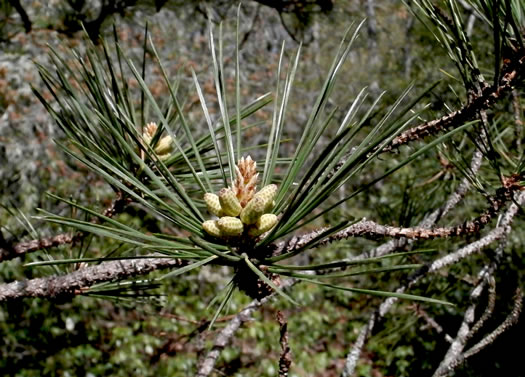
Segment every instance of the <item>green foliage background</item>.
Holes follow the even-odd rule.
[[[81,296],[70,302],[51,302],[39,299],[3,304],[0,308],[0,374],[23,376],[123,376],[192,375],[199,355],[212,343],[215,332],[200,334],[199,330],[213,315],[215,308],[207,306],[228,282],[228,272],[223,267],[205,267],[162,285],[152,295],[139,287],[130,296],[112,299]],[[256,313],[253,320],[240,329],[232,344],[221,353],[216,376],[276,376],[280,349],[276,311],[281,309],[288,318],[293,361],[291,376],[337,376],[350,346],[379,298],[325,289],[316,285],[298,284],[293,290],[293,297],[303,305],[298,308],[279,298]],[[3,72],[0,65],[0,111],[9,116],[15,129],[2,135],[4,164],[0,182],[0,223],[18,237],[32,235],[32,230],[20,222],[21,214],[34,214],[37,206],[65,216],[70,207],[44,196],[45,191],[102,209],[111,201],[111,191],[103,181],[56,150],[52,140],[62,140],[64,135],[54,128],[35,98],[23,91],[25,85],[13,81],[11,68]],[[369,86],[374,93],[387,92],[369,124],[373,125],[411,82],[415,93],[420,93],[433,81],[442,80],[429,99],[430,104],[421,117],[430,120],[442,115],[443,105],[454,104],[466,96],[453,65],[431,34],[418,20],[408,27],[413,17],[404,5],[393,2],[376,3],[377,46],[372,49],[366,32],[358,39],[339,80],[330,106],[346,108],[362,87]],[[442,164],[447,160],[469,159],[472,149],[460,138],[431,151],[347,204],[317,225],[348,216],[372,218],[383,224],[414,226],[453,191],[462,177],[458,167]],[[173,4],[156,13],[148,4],[116,17],[117,30],[126,50],[139,59],[146,21],[170,75],[181,75],[183,84],[190,84],[189,66],[196,70],[210,86],[212,79],[206,36],[206,20],[193,5]],[[404,302],[397,305],[371,339],[358,371],[359,376],[422,376],[431,374],[449,345],[415,315],[416,303]],[[313,41],[304,47],[287,121],[288,138],[296,140],[307,117],[306,111],[323,79],[335,49],[350,21],[360,22],[366,15],[359,1],[336,5],[327,15],[316,15],[305,32],[313,34]],[[242,58],[243,94],[252,99],[268,91],[267,83],[274,79],[281,39],[295,47],[275,11],[252,3],[243,4],[242,31],[246,37]],[[47,64],[45,41],[60,50],[68,45],[83,49],[81,35],[63,36],[55,11],[36,1],[29,8],[35,27],[29,37],[16,31],[17,16],[10,10],[13,24],[0,24],[0,31],[10,38],[1,46],[14,63],[28,56],[41,64]],[[508,346],[523,337],[522,323],[458,371],[457,376],[515,375],[520,361],[517,348]],[[468,297],[471,287],[462,277],[475,275],[480,257],[425,280],[414,293],[457,303]],[[522,282],[524,232],[517,231],[504,257],[511,261],[498,275],[498,305],[488,327],[495,327],[506,315],[516,281]],[[23,264],[47,258],[44,252],[0,264],[0,282],[52,274],[53,267],[26,268]],[[354,238],[323,249],[322,259],[327,261],[356,254],[381,242]],[[149,232],[162,232],[166,224],[136,205],[117,219]],[[493,57],[490,32],[480,26],[472,36],[484,75],[490,82]],[[429,313],[453,335],[461,321],[464,308],[421,304],[421,309]],[[457,224],[476,216],[486,206],[482,197],[472,192],[444,223]],[[355,277],[355,285],[391,291],[405,275],[399,272]],[[401,161],[410,151],[402,150],[397,154],[389,154],[348,186],[358,187],[382,170]],[[115,241],[94,237],[79,247],[92,257],[119,246]],[[226,55],[233,55],[235,7],[224,7]],[[457,239],[416,242],[414,249],[455,250]],[[225,315],[238,312],[250,299],[237,291]],[[64,229],[30,220],[39,235],[55,234]],[[151,88],[161,88],[161,73],[148,67]],[[198,101],[184,103],[190,119],[198,122]],[[73,256],[69,245],[49,252],[56,258]],[[250,140],[253,144],[265,142],[257,136],[265,129],[262,124],[255,127]],[[265,108],[250,119],[256,124],[272,116]],[[513,137],[509,132],[501,134],[500,143],[509,146]],[[503,122],[509,122],[507,106],[499,107]],[[487,182],[497,182],[495,174],[487,171]],[[111,27],[104,27],[102,32],[110,36]],[[224,319],[219,318],[215,330],[220,329]],[[169,95],[160,89],[156,96]],[[419,263],[417,255],[408,262]],[[56,267],[61,271],[73,267]]]

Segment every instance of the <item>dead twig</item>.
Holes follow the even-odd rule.
[[[279,362],[279,377],[287,377],[289,372],[292,361],[292,356],[290,347],[288,341],[288,334],[287,323],[286,319],[284,315],[281,311],[277,311],[277,319],[280,326],[280,338],[281,352]]]
[[[212,347],[200,363],[195,377],[206,377],[210,375],[221,352],[230,341],[233,336],[243,323],[251,319],[252,314],[261,307],[273,297],[276,293],[273,293],[260,300],[254,300],[237,314],[231,320],[219,333],[215,339]],[[294,285],[298,280],[288,279],[281,284],[281,289],[285,289]]]

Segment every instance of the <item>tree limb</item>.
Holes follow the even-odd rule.
[[[174,258],[157,257],[153,256],[150,258],[131,260],[111,261],[103,262],[98,265],[82,268],[66,275],[31,279],[32,280],[17,281],[0,285],[0,302],[26,298],[34,298],[38,297],[52,299],[68,299],[84,293],[88,291],[90,287],[97,283],[115,281],[140,275],[144,275],[153,271],[168,268],[181,267],[187,264],[187,261]]]
[[[74,235],[66,233],[61,234],[50,237],[20,242],[14,245],[3,242],[0,245],[0,262],[22,256],[22,255],[44,249],[46,249],[76,242],[87,236],[87,233],[83,232],[79,232]],[[103,216],[111,218],[122,211],[130,202],[129,198],[118,192],[117,196],[103,212]],[[92,220],[93,223],[99,223],[99,219],[98,217]]]
[[[474,118],[478,112],[489,108],[495,104],[503,95],[512,90],[515,83],[523,74],[525,63],[525,55],[515,55],[512,60],[507,60],[502,70],[502,77],[498,87],[487,87],[482,90],[480,95],[474,95],[471,101],[460,109],[444,116],[438,119],[426,122],[405,131],[392,140],[391,144],[383,149],[383,152],[390,151],[410,142],[418,140],[430,135],[436,134],[445,129],[461,125]]]
[[[318,243],[316,247],[324,246],[332,242],[359,236],[370,238],[390,237],[417,240],[439,238],[444,238],[478,233],[498,214],[507,202],[511,200],[513,191],[523,189],[516,182],[523,178],[515,177],[506,179],[506,186],[497,190],[496,195],[489,197],[490,207],[476,218],[463,224],[451,227],[444,227],[430,228],[437,219],[452,208],[452,203],[447,202],[445,208],[437,211],[432,216],[433,220],[426,219],[420,226],[414,227],[398,227],[378,224],[372,221],[364,219],[326,238]],[[323,228],[293,238],[289,241],[279,243],[274,247],[273,254],[278,255],[300,249],[320,235],[328,228]],[[454,194],[454,202],[460,199],[465,193]],[[463,186],[459,187],[463,190]]]

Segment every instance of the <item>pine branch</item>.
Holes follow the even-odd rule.
[[[415,240],[452,237],[479,233],[501,210],[511,199],[513,192],[523,189],[517,183],[522,177],[514,177],[506,179],[506,186],[498,189],[495,195],[488,198],[490,204],[489,208],[476,218],[463,224],[451,227],[445,227],[429,228],[432,224],[428,220],[423,223],[424,226],[410,227],[405,228],[386,225],[381,225],[369,220],[364,219],[328,237],[317,244],[316,247],[321,247],[333,242],[358,236],[375,239],[379,237],[388,237],[410,239]],[[273,254],[278,255],[300,249],[320,235],[328,228],[323,228],[295,237],[288,241],[279,243],[274,247]],[[446,206],[447,211],[452,208],[448,202]],[[436,212],[435,221],[439,217]],[[440,209],[441,215],[445,212]]]
[[[493,200],[493,207],[484,214],[470,224],[449,228],[438,228],[433,230],[422,228],[399,228],[379,225],[365,220],[350,227],[326,240],[323,244],[351,236],[366,235],[381,235],[410,238],[423,238],[464,234],[470,231],[479,230],[479,224],[486,224],[509,197],[512,187],[506,190],[502,190],[497,198]],[[53,298],[59,295],[70,295],[77,289],[84,289],[97,282],[98,277],[107,263],[119,263],[117,262],[105,262],[99,266],[92,276],[93,280],[83,278],[80,270],[69,276],[35,279],[28,282],[16,282],[0,287],[0,291],[9,292],[0,295],[0,301],[22,297],[46,297]],[[114,271],[109,273],[102,281],[110,281],[115,279],[143,274],[161,268],[173,267],[172,263],[164,261],[160,263],[158,259],[152,257],[150,266],[146,266],[149,260],[141,260],[141,267],[135,271],[128,271],[129,261],[120,262],[124,269],[123,276],[116,275]],[[60,235],[47,239],[30,241],[16,245],[17,254],[33,251],[46,247],[51,247],[72,242],[74,237],[67,235]],[[279,244],[278,249],[290,251],[303,245],[313,239],[322,231],[318,230],[299,237],[293,243]],[[103,213],[109,217],[116,212],[117,205],[113,205]]]
[[[513,56],[511,60],[507,60],[502,70],[502,77],[498,87],[486,87],[482,90],[480,95],[473,95],[472,100],[460,109],[435,120],[429,121],[409,129],[398,136],[392,141],[390,145],[384,148],[383,152],[391,151],[401,146],[417,140],[420,140],[427,136],[436,134],[444,130],[462,125],[466,122],[476,118],[477,114],[481,111],[491,108],[496,102],[513,89],[514,85],[523,77],[523,71],[525,68],[525,54],[522,50],[520,55]]]
[[[403,132],[393,139],[391,143],[383,148],[381,153],[390,152],[402,146],[411,142],[420,140],[428,136],[437,134],[444,130],[456,127],[476,118],[479,112],[486,111],[499,101],[502,97],[513,90],[515,85],[524,78],[523,72],[525,68],[525,52],[520,50],[521,56],[516,53],[511,59],[507,59],[501,71],[501,77],[499,86],[486,86],[480,90],[480,94],[473,94],[469,102],[460,109],[433,120],[422,123]],[[328,175],[328,179],[339,170],[354,151],[354,148],[346,155],[334,166],[333,171]]]
[[[47,249],[63,245],[75,243],[81,240],[89,234],[81,231],[74,235],[66,233],[60,234],[50,237],[20,242],[14,245],[6,244],[0,244],[0,262],[22,256],[22,255],[40,250]],[[130,203],[131,200],[118,191],[117,196],[107,208],[102,212],[103,216],[111,218],[115,215],[123,211],[126,206]],[[99,218],[98,217],[92,220],[93,223],[100,223]]]
[[[23,281],[17,281],[0,285],[0,302],[10,301],[18,299],[27,298],[69,299],[82,294],[88,292],[90,287],[98,283],[116,281],[136,276],[147,274],[156,270],[186,266],[187,261],[174,258],[161,258],[153,256],[150,258],[146,258],[133,260],[111,261],[103,262],[98,265],[82,268],[66,275],[39,278]]]
[[[410,228],[402,228],[379,225],[370,221],[364,220],[330,237],[319,245],[354,236],[384,236],[401,237],[415,239],[423,239],[435,237],[445,237],[470,233],[479,231],[503,206],[505,202],[509,200],[511,192],[519,187],[511,185],[501,190],[498,195],[492,200],[493,206],[477,219],[461,226],[446,228],[427,229],[422,227]],[[6,294],[4,300],[14,297],[48,297],[52,298],[56,296],[55,292],[67,291],[67,287],[59,284],[55,289],[53,283],[37,280],[34,284],[25,289],[14,289],[16,293]],[[42,248],[55,246],[73,241],[74,237],[67,235],[60,235],[48,239],[31,241],[17,245],[18,251],[16,255],[27,252],[37,250]],[[284,251],[288,252],[301,247],[316,237],[323,230],[317,230],[296,238],[293,243],[281,243],[276,247],[279,252]],[[104,212],[108,216],[114,214],[117,206],[113,205]],[[158,262],[154,258],[155,262],[145,273],[155,270]],[[49,289],[37,289],[38,284],[50,285]],[[65,280],[72,284],[72,291],[75,285],[74,280]],[[85,282],[82,286],[84,288],[89,287],[89,283]],[[10,283],[13,290],[17,283]]]

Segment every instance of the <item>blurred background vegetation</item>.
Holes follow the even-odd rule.
[[[31,91],[30,84],[46,93],[34,63],[49,65],[49,45],[60,52],[72,47],[83,51],[82,25],[96,44],[99,34],[110,37],[114,25],[121,43],[132,58],[141,58],[145,24],[170,75],[181,77],[181,92],[191,85],[191,68],[196,71],[206,94],[214,91],[207,36],[208,18],[216,25],[224,20],[224,56],[233,60],[237,1],[119,0],[1,1],[0,13],[0,224],[8,241],[45,237],[66,230],[31,218],[38,208],[65,215],[71,208],[45,195],[46,191],[103,210],[114,196],[105,181],[59,151],[53,142],[65,138]],[[136,289],[126,297],[110,293],[86,295],[64,302],[35,299],[5,303],[0,306],[0,374],[22,376],[193,376],[198,359],[211,343],[220,326],[251,300],[237,291],[228,310],[209,333],[202,331],[215,310],[207,305],[228,282],[228,274],[223,267],[204,267],[160,286],[153,294]],[[384,90],[386,94],[369,123],[375,122],[411,83],[415,85],[412,93],[420,93],[433,82],[442,80],[428,98],[424,119],[438,119],[449,105],[467,97],[453,63],[425,26],[410,12],[411,2],[303,0],[278,1],[264,0],[242,2],[240,31],[243,96],[254,99],[272,89],[283,39],[291,52],[301,40],[304,45],[287,121],[287,138],[297,139],[336,49],[350,23],[367,19],[364,30],[351,52],[328,106],[346,108],[365,85],[371,90],[369,105]],[[339,376],[348,350],[380,298],[326,289],[317,285],[297,284],[292,296],[303,305],[296,308],[279,298],[254,314],[254,320],[244,325],[220,357],[215,376],[277,376],[279,353],[279,326],[275,318],[278,309],[287,314],[293,360],[291,376]],[[462,319],[472,285],[468,281],[483,261],[481,255],[438,275],[428,276],[414,293],[459,303],[454,307],[404,302],[393,309],[372,335],[357,372],[359,376],[428,376],[434,371],[450,344],[421,318],[427,312],[443,326],[446,333],[454,334]],[[427,212],[439,207],[463,177],[457,163],[472,151],[460,140],[435,149],[339,209],[332,217],[368,217],[386,225],[411,226],[419,223]],[[521,322],[457,371],[456,376],[522,376],[519,344],[525,332]],[[495,313],[486,326],[495,327],[507,316],[516,284],[523,285],[525,233],[517,226],[504,256],[508,261],[497,274],[498,298]],[[67,245],[49,251],[30,254],[0,264],[0,282],[34,278],[74,267],[24,267],[25,263],[47,259],[46,252],[57,258],[72,256],[71,246]],[[490,81],[494,62],[491,32],[481,26],[481,22],[467,6],[461,8],[472,29],[471,40],[486,78]],[[163,222],[138,205],[131,205],[117,218],[151,233],[163,231]],[[378,246],[380,241],[351,239],[323,249],[323,259],[328,261]],[[481,196],[469,193],[458,211],[446,218],[447,224],[458,224],[477,215],[486,205]],[[390,273],[357,277],[354,282],[392,291],[406,275]],[[121,247],[116,241],[90,236],[75,248],[88,249],[91,256],[103,255],[103,251]],[[264,122],[273,116],[265,107],[252,117],[256,127],[248,137],[252,145],[265,142]],[[206,133],[197,96],[189,91],[184,108],[190,120]],[[523,131],[509,127],[497,137],[500,143],[519,153]],[[147,68],[151,91],[156,97],[168,96],[159,69],[152,65]],[[416,242],[415,249],[454,250],[458,239]],[[510,107],[507,103],[495,109],[492,121],[511,124]],[[382,166],[394,166],[400,154],[386,154]],[[351,185],[358,187],[373,175],[363,174]],[[486,181],[498,181],[489,170]],[[210,108],[217,113],[217,103]],[[233,89],[234,81],[225,84]]]

